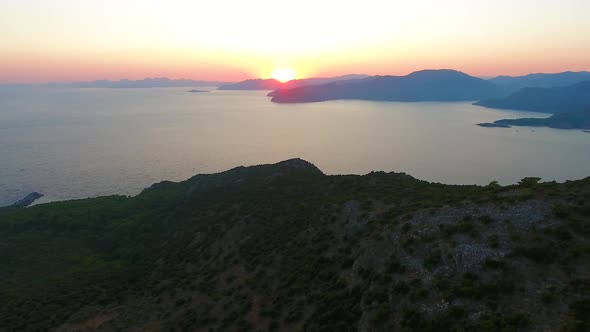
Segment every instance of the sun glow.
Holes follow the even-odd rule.
[[[274,70],[271,75],[272,77],[273,78],[283,83],[294,79],[296,78],[296,74],[295,71],[289,68],[280,68]]]

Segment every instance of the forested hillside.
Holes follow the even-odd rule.
[[[590,330],[590,178],[564,183],[541,183],[535,178],[523,179],[518,186],[453,186],[423,182],[404,174],[376,172],[363,176],[327,176],[310,163],[297,159],[270,165],[239,167],[219,174],[199,175],[180,183],[164,182],[155,185],[135,197],[113,196],[0,210],[0,331],[160,331],[583,331]]]

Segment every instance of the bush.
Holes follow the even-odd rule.
[[[517,183],[521,186],[526,188],[530,188],[536,186],[539,182],[542,179],[538,177],[526,177]]]
[[[278,321],[274,320],[269,324],[268,329],[270,331],[275,331],[279,329],[280,325]]]
[[[562,330],[569,332],[584,332],[590,330],[590,297],[585,299],[579,300],[573,302],[569,305],[569,309],[568,318],[562,325]]]
[[[552,263],[558,259],[559,253],[559,249],[552,243],[545,241],[533,244],[527,247],[520,245],[513,250],[511,254],[513,256],[522,256],[527,258],[538,264],[548,264]]]
[[[386,267],[386,273],[402,273],[406,271],[406,270],[405,266],[401,264],[399,258],[395,257],[391,257],[389,261],[387,262]]]
[[[494,220],[493,218],[488,215],[483,215],[478,218],[481,222],[485,224],[489,224],[493,222]]]
[[[488,237],[488,245],[492,248],[499,248],[500,244],[498,235],[494,234]]]
[[[486,268],[495,269],[501,269],[505,268],[505,262],[497,260],[491,258],[487,258],[484,263],[484,265]]]
[[[485,313],[481,315],[477,322],[474,323],[473,330],[478,331],[494,332],[497,331],[516,331],[521,330],[529,324],[529,318],[527,314],[517,312],[508,314],[496,312],[492,313]]]
[[[376,323],[381,323],[385,321],[389,317],[391,313],[391,309],[389,305],[390,304],[380,304],[372,315],[372,321]]]
[[[435,267],[441,263],[442,259],[442,255],[440,251],[441,250],[437,250],[430,252],[424,259],[424,267],[429,268]]]
[[[406,282],[402,281],[398,281],[393,288],[393,292],[396,294],[403,295],[408,294],[410,290],[410,287]]]

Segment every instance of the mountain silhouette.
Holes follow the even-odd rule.
[[[131,80],[125,79],[116,81],[106,80],[100,80],[89,82],[77,82],[66,84],[64,84],[71,87],[90,88],[148,88],[171,87],[183,87],[206,86],[213,87],[221,85],[226,83],[215,81],[208,81],[185,79],[154,78],[147,78],[142,80]]]
[[[323,78],[316,78],[298,79],[285,82],[281,82],[275,79],[251,79],[233,84],[224,85],[219,87],[218,90],[275,90],[279,89],[300,87],[302,86],[317,85],[340,81],[360,79],[368,77],[367,75],[350,74],[342,76]]]
[[[483,100],[475,103],[477,105],[491,108],[521,110],[526,111],[550,113],[571,112],[584,110],[590,108],[590,81],[587,81],[564,87],[546,88],[524,88],[506,97],[494,99]]]
[[[497,97],[503,95],[503,90],[493,83],[455,70],[425,70],[414,72],[406,76],[374,76],[363,79],[329,83],[320,85],[299,87],[290,89],[280,89],[272,93],[272,101],[279,103],[316,102],[331,100],[346,99],[413,102],[420,101],[466,101]]]
[[[504,98],[485,100],[475,103],[477,105],[493,108],[519,110],[549,113],[554,113],[550,118],[536,118],[504,119],[496,121],[492,123],[483,123],[478,125],[485,127],[535,126],[536,127],[541,126],[564,129],[590,129],[590,80],[565,87],[545,88],[524,88],[519,91]]]
[[[491,82],[506,88],[514,92],[522,88],[529,87],[543,87],[548,88],[572,85],[584,81],[590,80],[590,72],[585,71],[575,72],[568,71],[568,72],[555,73],[551,74],[541,73],[537,73],[514,77],[510,76],[500,76],[488,80]]]

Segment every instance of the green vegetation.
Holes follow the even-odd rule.
[[[356,331],[361,325],[370,330],[455,331],[588,330],[590,280],[587,275],[590,259],[590,178],[556,185],[529,178],[514,186],[452,186],[423,182],[404,174],[374,172],[365,176],[325,176],[312,165],[299,159],[277,164],[235,169],[217,174],[196,176],[182,183],[162,182],[133,197],[114,196],[39,205],[29,208],[0,209],[0,331],[95,330],[234,331]]]

